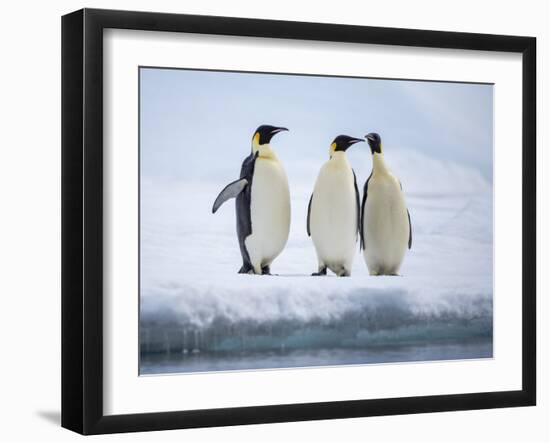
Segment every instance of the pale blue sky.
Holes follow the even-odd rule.
[[[493,87],[489,85],[410,81],[217,72],[149,68],[142,68],[140,72],[141,126],[141,171],[143,177],[163,177],[173,179],[215,179],[221,172],[231,168],[237,177],[241,160],[250,152],[250,140],[254,130],[262,123],[289,127],[290,133],[278,135],[277,143],[284,147],[285,168],[298,170],[314,160],[312,168],[316,173],[319,164],[326,159],[329,144],[336,135],[343,134],[361,137],[370,132],[379,132],[385,149],[416,150],[429,157],[467,166],[479,171],[488,181],[492,181],[493,123]]]

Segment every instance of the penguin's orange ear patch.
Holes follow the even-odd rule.
[[[259,145],[260,135],[260,133],[258,132],[256,132],[253,137],[253,142],[255,145]]]
[[[337,145],[336,143],[332,143],[330,147],[332,152],[335,152]]]
[[[253,137],[252,142],[252,149],[253,153],[256,153],[260,148],[259,142],[260,140],[260,133],[258,132],[256,132]]]

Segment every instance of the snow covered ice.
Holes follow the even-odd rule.
[[[292,209],[290,238],[285,249],[272,265],[273,276],[240,275],[236,273],[242,264],[236,234],[234,201],[228,202],[213,215],[210,208],[218,192],[238,175],[239,159],[218,174],[183,181],[145,177],[141,181],[141,287],[140,320],[141,373],[150,373],[240,369],[484,357],[492,357],[493,265],[493,204],[491,183],[476,170],[457,163],[437,160],[408,149],[386,153],[387,163],[401,180],[412,219],[413,239],[412,250],[407,252],[399,277],[373,277],[369,275],[358,246],[351,278],[311,277],[317,266],[315,250],[306,232],[307,205],[321,158],[315,163],[284,163],[289,177]],[[366,148],[350,153],[350,160],[356,172],[360,191],[372,165]]]

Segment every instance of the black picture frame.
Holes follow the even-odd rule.
[[[84,9],[63,16],[62,21],[62,426],[83,434],[94,434],[309,420],[536,405],[536,38],[525,37],[417,30],[205,16]],[[103,345],[102,340],[103,226],[103,30],[108,28],[324,41],[522,53],[523,76],[522,119],[522,218],[523,224],[522,241],[522,390],[476,393],[264,406],[106,416],[103,412]]]

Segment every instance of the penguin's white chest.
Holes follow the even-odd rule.
[[[392,174],[373,175],[369,181],[368,194],[363,216],[363,229],[365,241],[364,257],[368,268],[371,274],[397,274],[407,248],[409,236],[409,224],[405,200],[398,180]]]
[[[310,221],[310,231],[317,253],[320,265],[324,264],[335,272],[343,265],[349,271],[354,258],[357,235],[357,206],[354,183],[353,173],[346,159],[333,159],[327,161],[321,169],[314,188],[311,204]]]
[[[269,265],[282,251],[287,241],[290,227],[290,196],[287,176],[280,162],[276,159],[264,159],[259,157],[255,164],[251,193],[251,217],[252,233],[245,241],[252,264],[255,268]]]

